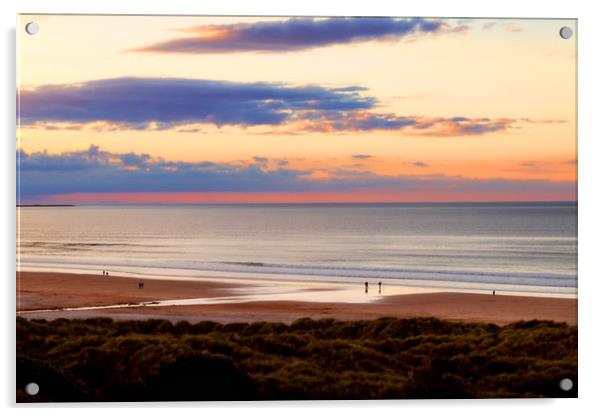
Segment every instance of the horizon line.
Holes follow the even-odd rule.
[[[54,204],[34,203],[16,204],[16,208],[39,207],[68,207],[91,206],[195,206],[252,205],[256,206],[265,205],[320,205],[324,206],[329,205],[463,205],[510,205],[515,204],[530,205],[549,205],[553,204],[574,205],[578,205],[578,200],[540,200],[488,201],[479,200],[481,201],[399,201],[341,202],[192,202],[188,203],[184,202],[148,202],[144,203],[126,202],[93,202],[76,204],[70,203],[60,203]]]

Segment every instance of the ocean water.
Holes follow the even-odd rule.
[[[295,281],[362,283],[381,281],[387,285],[464,290],[493,290],[576,296],[577,287],[577,206],[569,203],[532,203],[510,204],[492,203],[488,204],[344,204],[320,205],[107,206],[49,207],[18,208],[17,262],[20,269],[54,269],[78,271],[106,269],[117,275],[131,273],[172,277],[203,277]]]

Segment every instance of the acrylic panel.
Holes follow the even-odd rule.
[[[31,15],[17,17],[17,402],[504,398],[577,396],[577,180],[576,101],[577,21],[573,19],[475,19],[396,17],[343,17]]]

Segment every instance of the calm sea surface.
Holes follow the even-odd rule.
[[[573,204],[466,204],[272,205],[153,206],[18,208],[18,262],[20,267],[29,269],[110,270],[114,272],[196,277],[213,276],[323,282],[357,282],[381,280],[389,284],[474,290],[504,290],[575,295],[577,286],[577,207]]]

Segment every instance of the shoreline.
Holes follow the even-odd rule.
[[[17,315],[31,319],[41,319],[109,317],[115,319],[166,319],[174,322],[182,320],[193,322],[210,320],[224,323],[233,322],[274,321],[289,323],[301,317],[353,320],[375,319],[379,317],[433,317],[450,320],[494,323],[502,325],[521,320],[549,320],[577,325],[577,299],[534,296],[499,295],[441,291],[428,291],[418,294],[412,288],[405,293],[363,294],[361,288],[355,287],[352,292],[325,287],[302,287],[298,285],[275,290],[272,281],[265,285],[225,281],[148,279],[127,277],[41,272],[17,272]],[[332,301],[342,296],[353,296],[352,302]],[[144,283],[144,288],[138,290],[138,283]],[[72,310],[65,308],[86,308]]]
[[[548,291],[540,290],[545,286],[519,285],[504,283],[488,283],[406,278],[402,279],[374,276],[365,276],[361,278],[356,276],[348,277],[338,275],[320,276],[309,274],[285,274],[257,271],[249,272],[218,270],[196,270],[191,274],[189,269],[166,269],[150,267],[146,271],[144,267],[135,267],[130,270],[125,270],[119,267],[111,269],[111,277],[119,277],[131,279],[142,279],[197,282],[201,281],[222,284],[249,286],[273,286],[292,285],[307,287],[325,287],[333,289],[348,288],[355,288],[367,281],[373,286],[379,281],[389,288],[400,294],[442,292],[488,294],[494,290],[501,295],[535,297],[577,299],[577,287],[546,287]],[[84,265],[80,267],[66,267],[58,265],[54,266],[50,264],[38,265],[25,264],[17,267],[20,272],[43,273],[51,273],[71,275],[95,275],[100,272],[100,266]]]

